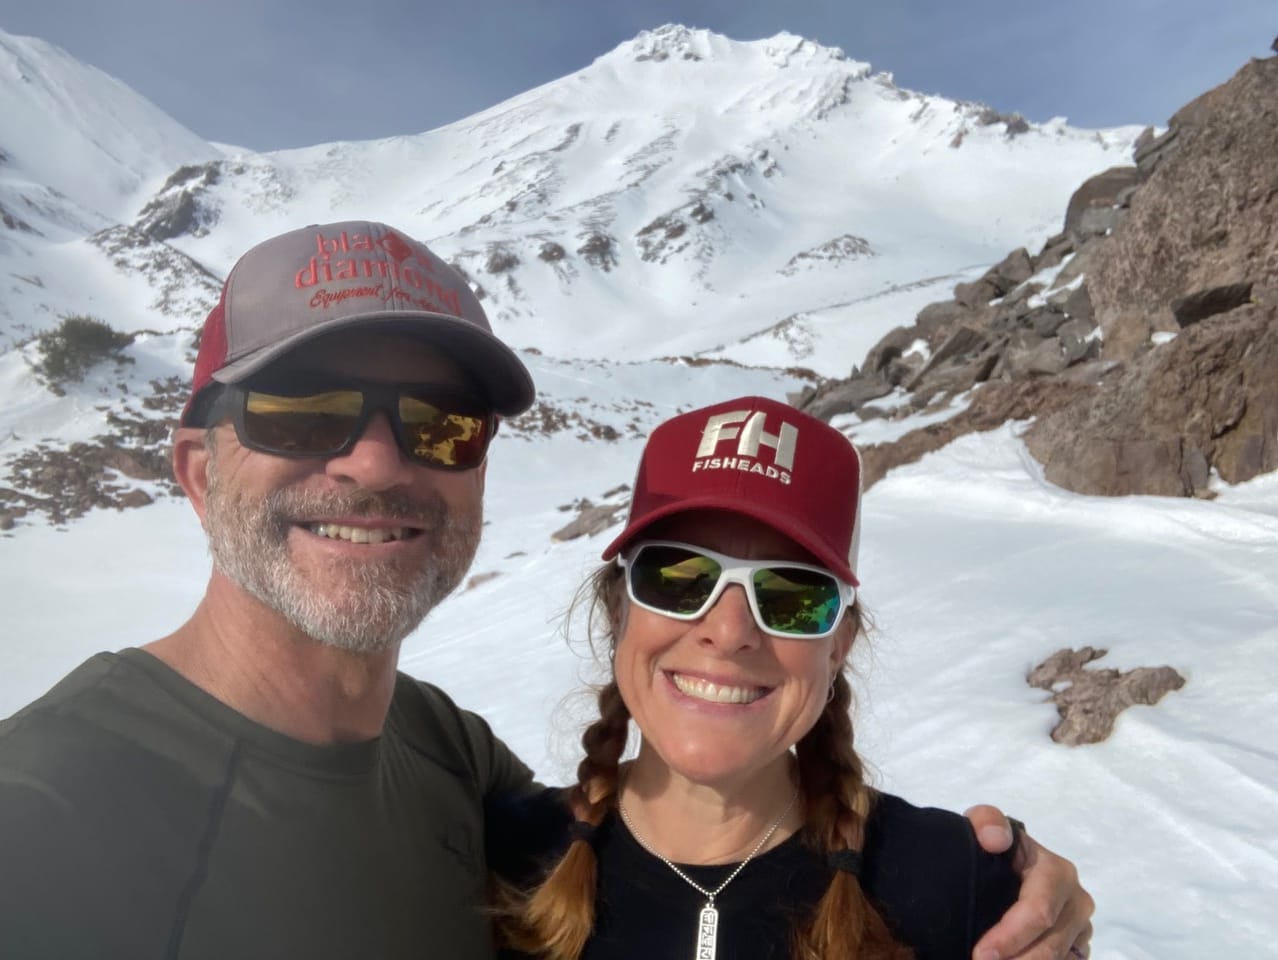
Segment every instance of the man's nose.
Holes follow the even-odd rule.
[[[325,472],[332,476],[346,479],[367,490],[384,490],[407,485],[412,482],[417,467],[402,453],[389,417],[384,411],[377,411],[372,415],[354,444],[344,453],[328,459]]]

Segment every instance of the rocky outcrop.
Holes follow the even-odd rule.
[[[577,248],[577,253],[592,264],[601,268],[606,272],[617,264],[616,245],[614,238],[599,231],[592,231],[584,236],[582,244]]]
[[[586,500],[579,508],[579,513],[572,521],[552,534],[550,539],[554,542],[562,542],[577,539],[583,536],[591,536],[604,530],[617,523],[626,508],[624,504],[607,504],[595,505]]]
[[[1087,284],[1105,340],[1104,356],[1126,361],[1148,349],[1150,332],[1178,330],[1172,304],[1197,292],[1232,285],[1252,285],[1252,298],[1261,303],[1278,303],[1278,162],[1278,58],[1250,61],[1232,80],[1194,100],[1172,116],[1169,128],[1175,132],[1176,149],[1164,154],[1146,181],[1132,195],[1128,212],[1089,273]],[[1125,326],[1136,326],[1135,334],[1119,330]]]
[[[16,487],[0,486],[0,530],[11,529],[16,521],[31,515],[43,515],[51,523],[59,526],[96,508],[126,508],[143,506],[153,501],[153,494],[180,495],[180,489],[172,475],[169,457],[171,430],[186,396],[186,387],[175,378],[150,383],[151,391],[143,405],[162,416],[156,418],[127,414],[111,414],[109,433],[59,449],[43,443],[10,458],[5,462],[6,472]]]
[[[1213,474],[1232,484],[1278,468],[1278,163],[1278,58],[1248,63],[1232,80],[1183,107],[1160,137],[1150,130],[1136,142],[1135,166],[1110,168],[1081,185],[1068,204],[1063,229],[1034,254],[1019,248],[974,281],[957,284],[951,300],[924,307],[911,326],[895,328],[873,347],[851,377],[807,389],[794,403],[816,416],[902,417],[945,409],[960,394],[968,400],[959,414],[865,451],[867,487],[894,466],[911,461],[969,431],[991,429],[1008,419],[1034,419],[1025,441],[1051,481],[1079,493],[1207,495]]]
[[[991,430],[1010,420],[1024,420],[1036,415],[1066,407],[1089,391],[1086,386],[1066,381],[1034,379],[1013,383],[991,383],[976,393],[968,407],[949,419],[911,431],[895,442],[861,447],[863,488],[867,489],[896,467],[917,461],[928,453],[938,450],[964,434]]]
[[[1061,397],[1075,397],[1078,385],[1096,382],[1115,366],[1094,364],[1100,351],[1090,298],[1082,281],[1035,282],[1033,278],[1075,253],[1075,241],[1062,232],[1036,256],[1018,248],[976,280],[956,285],[953,300],[930,304],[919,313],[913,325],[892,330],[873,347],[852,377],[807,389],[795,402],[810,414],[826,419],[842,413],[857,412],[863,417],[908,415],[942,406],[982,385],[994,392],[977,391],[967,412],[898,442],[896,451],[884,448],[867,453],[872,462],[888,467],[913,460],[971,429],[991,429],[1001,423],[1000,412],[1029,417],[1037,411],[1027,398],[1051,396],[1053,409]],[[1062,390],[1002,389],[1005,385],[1028,384],[1053,377],[1065,385]],[[894,404],[890,410],[875,403],[891,394]],[[907,395],[902,404],[898,391]]]
[[[1101,742],[1109,737],[1119,713],[1133,705],[1155,705],[1167,692],[1182,689],[1185,679],[1172,667],[1138,668],[1125,672],[1111,669],[1099,670],[1086,669],[1086,665],[1104,656],[1108,651],[1087,646],[1078,650],[1062,649],[1034,668],[1026,678],[1030,686],[1051,691],[1061,719],[1050,735],[1054,741],[1071,746]]]
[[[1065,218],[1064,232],[1081,240],[1089,236],[1105,233],[1116,224],[1118,217],[1116,212],[1122,209],[1125,192],[1133,190],[1139,181],[1140,175],[1137,167],[1133,166],[1111,168],[1090,178],[1073,195],[1068,205]]]
[[[597,534],[617,523],[628,508],[630,485],[622,484],[607,491],[601,495],[602,503],[596,503],[586,497],[559,507],[562,512],[576,512],[574,519],[551,535],[552,542],[563,542]]]
[[[1045,465],[1046,479],[1068,489],[1106,495],[1145,493],[1172,495],[1204,495],[1212,470],[1232,484],[1278,468],[1278,306],[1250,306],[1191,326],[1170,342],[1140,357],[1123,376],[1100,385],[1081,401],[1052,412],[1042,411],[1024,437],[1030,452]]]
[[[139,212],[135,228],[155,241],[162,242],[181,236],[204,236],[218,219],[218,211],[207,203],[206,194],[221,178],[221,165],[214,161],[200,166],[189,165],[181,167],[172,174],[150,202]]]

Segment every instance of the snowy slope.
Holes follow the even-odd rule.
[[[0,173],[10,203],[16,189],[27,187],[46,197],[61,199],[86,217],[105,224],[130,217],[138,195],[154,189],[179,166],[220,158],[221,151],[199,138],[121,82],[95,68],[80,63],[59,48],[36,38],[18,37],[0,32],[0,114],[3,118],[3,162]],[[40,223],[40,215],[14,204],[13,215]]]
[[[222,178],[201,200],[237,235],[273,232],[299,214],[330,219],[362,211],[427,237],[486,290],[495,325],[513,342],[563,356],[609,356],[638,347],[629,331],[639,323],[650,333],[640,355],[733,353],[737,342],[797,316],[802,330],[774,344],[787,359],[829,374],[845,374],[848,339],[860,348],[858,301],[942,277],[923,297],[940,298],[964,270],[988,264],[1019,244],[1037,244],[1059,228],[1066,199],[1086,175],[1128,161],[1137,128],[1081,132],[1056,121],[1011,136],[1005,123],[981,124],[983,108],[903,91],[867,65],[793,35],[740,44],[704,31],[669,26],[622,45],[583,70],[437,131],[368,144],[333,144],[278,154]],[[174,243],[205,263],[227,263],[235,251],[214,228],[207,237]],[[895,311],[902,317],[919,301],[917,295]]]
[[[40,41],[3,37],[24,81],[5,86],[6,113],[29,120],[0,176],[13,210],[27,210],[48,192],[81,197],[62,221],[31,220],[31,230],[0,231],[0,379],[25,396],[21,410],[0,411],[0,454],[26,449],[42,435],[88,438],[108,430],[104,397],[141,399],[151,380],[186,376],[184,350],[235,259],[254,241],[302,223],[347,218],[379,218],[425,238],[482,289],[495,329],[517,346],[560,358],[652,358],[692,355],[843,377],[884,333],[1021,243],[1034,247],[1058,228],[1069,193],[1090,173],[1127,160],[1135,130],[1079,131],[1057,122],[1017,129],[978,106],[910,93],[840,52],[788,34],[747,43],[671,25],[642,34],[584,69],[439,130],[366,143],[338,143],[270,154],[220,153],[164,117],[148,127],[149,103]],[[29,338],[71,314],[86,314],[143,337],[128,352],[139,364],[58,397],[40,388],[28,369],[38,360]],[[84,180],[62,172],[68,157],[83,157]],[[44,186],[22,180],[50,170]]]
[[[222,153],[163,117],[150,121],[132,93],[44,44],[0,35],[5,57],[0,205],[31,211],[29,230],[0,230],[0,470],[41,441],[58,448],[102,434],[110,416],[153,417],[151,383],[189,375],[192,330],[236,256],[259,238],[302,222],[367,215],[421,234],[483,287],[497,329],[524,350],[547,412],[544,425],[504,428],[491,454],[486,532],[471,586],[446,602],[404,646],[404,669],[442,684],[464,705],[480,710],[547,780],[569,775],[582,713],[581,680],[596,675],[578,630],[571,646],[560,635],[562,612],[609,535],[556,543],[574,502],[622,497],[646,431],[672,411],[750,392],[782,398],[808,381],[792,365],[843,375],[881,334],[1021,243],[1033,247],[1059,227],[1068,195],[1089,173],[1127,161],[1134,130],[1084,132],[1051,122],[1015,135],[976,106],[905,92],[864,64],[789,34],[747,44],[673,26],[641,35],[578,72],[442,129],[370,143],[337,143],[274,154]],[[882,785],[920,802],[955,807],[993,799],[1028,821],[1036,835],[1076,860],[1098,903],[1095,958],[1272,957],[1278,928],[1271,902],[1278,887],[1278,692],[1278,482],[1266,476],[1207,501],[1084,498],[1047,486],[1012,426],[961,441],[889,476],[867,495],[862,592],[880,627],[857,659],[857,740]],[[158,495],[151,507],[93,513],[55,529],[34,513],[0,536],[0,576],[7,608],[0,630],[0,716],[12,712],[92,652],[146,642],[177,626],[198,600],[209,567],[200,529],[184,503]],[[1108,742],[1071,750],[1049,741],[1056,711],[1023,677],[1060,646],[1107,647],[1101,667],[1175,666],[1189,682],[1158,705],[1127,710]],[[106,363],[56,397],[32,376],[33,345],[18,342],[68,311],[90,312],[139,335],[120,366]],[[162,241],[142,234],[149,200],[176,201],[188,193],[192,227]],[[60,168],[39,144],[55,140],[82,161]],[[610,258],[580,252],[595,237],[609,238]],[[658,359],[695,353],[736,363]],[[878,423],[845,428],[869,442]],[[179,165],[193,170],[161,189]]]
[[[1271,901],[1278,884],[1278,757],[1273,750],[1278,719],[1278,484],[1272,476],[1223,493],[1216,502],[1078,497],[1047,486],[1011,428],[971,437],[893,474],[867,495],[862,590],[879,626],[857,661],[857,742],[881,785],[918,801],[955,808],[994,799],[1026,820],[1039,838],[1075,859],[1099,904],[1093,957],[1126,960],[1193,960],[1214,949],[1233,957],[1269,957],[1278,928]],[[533,364],[536,380],[556,398],[590,397],[586,412],[619,428],[622,441],[586,443],[566,433],[547,438],[501,437],[492,453],[485,538],[472,573],[482,582],[450,599],[405,643],[402,665],[483,713],[546,780],[569,776],[585,710],[584,682],[599,675],[577,623],[571,646],[559,633],[567,604],[609,535],[555,544],[550,536],[572,516],[558,509],[583,495],[595,499],[630,479],[641,441],[627,435],[634,416],[647,426],[670,411],[635,403],[638,396],[704,400],[758,391],[780,396],[789,384],[766,373],[730,367],[687,369],[550,362]],[[0,571],[8,600],[1,654],[0,715],[17,708],[91,653],[145,642],[176,627],[198,601],[208,565],[198,524],[182,502],[167,500],[141,510],[96,512],[65,530],[31,526],[0,542]],[[1128,709],[1104,744],[1070,749],[1049,740],[1056,710],[1024,681],[1026,671],[1060,647],[1085,644],[1110,650],[1098,667],[1174,666],[1188,682],[1156,706]]]
[[[582,70],[439,130],[366,143],[337,143],[271,154],[234,154],[161,194],[174,202],[184,190],[194,211],[189,229],[161,241],[138,238],[122,264],[116,250],[104,251],[98,270],[35,259],[20,271],[44,282],[15,289],[10,316],[55,318],[71,298],[120,329],[161,328],[199,313],[156,306],[200,266],[222,277],[247,243],[304,222],[365,217],[384,220],[423,237],[483,288],[496,329],[518,346],[574,357],[710,354],[757,362],[761,337],[774,363],[806,365],[825,375],[844,375],[881,333],[1019,244],[1035,246],[1059,228],[1066,199],[1087,175],[1128,160],[1137,128],[1082,132],[1055,121],[1018,132],[980,107],[912,93],[838,51],[786,34],[748,44],[680,27],[664,27],[622,45]],[[144,262],[187,255],[191,265],[157,276]],[[155,224],[137,205],[121,222],[149,229]],[[185,297],[193,304],[208,293],[199,282]],[[647,332],[640,343],[630,333],[638,325]],[[79,118],[57,114],[66,127]]]

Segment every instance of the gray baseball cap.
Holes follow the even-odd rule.
[[[214,385],[239,382],[306,342],[323,335],[355,327],[386,328],[417,334],[457,361],[481,387],[496,413],[512,417],[530,408],[536,393],[530,374],[515,352],[494,335],[484,311],[463,277],[420,242],[382,223],[350,221],[302,228],[263,241],[242,256],[229,273],[220,300],[206,318],[195,366],[191,394],[180,421],[185,424]]]

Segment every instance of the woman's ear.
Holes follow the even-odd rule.
[[[213,438],[206,436],[205,428],[179,427],[174,432],[172,455],[172,465],[175,478],[185,493],[203,526],[205,520],[209,470],[213,454]]]
[[[833,670],[838,671],[846,661],[852,645],[856,637],[857,629],[851,616],[845,616],[832,637],[831,654],[831,665]]]
[[[615,602],[609,605],[608,613],[609,625],[611,630],[613,647],[621,640],[628,620],[629,608],[629,599],[622,593]]]
[[[620,640],[628,620],[629,600],[624,584],[624,577],[621,570],[613,565],[599,573],[602,578],[603,589],[600,594],[602,598],[614,647]]]

